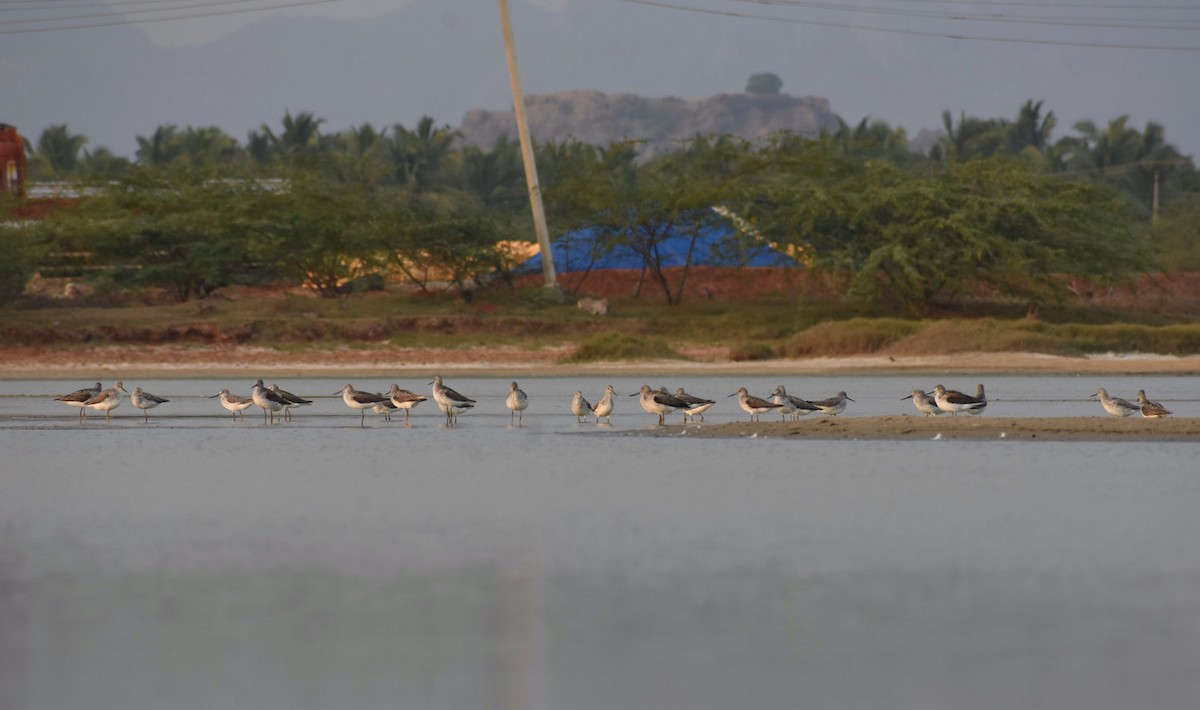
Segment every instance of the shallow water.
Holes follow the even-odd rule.
[[[689,376],[683,380],[667,378],[649,381],[624,377],[522,378],[520,384],[530,397],[531,407],[524,413],[524,423],[541,431],[579,431],[568,411],[573,392],[579,388],[593,404],[611,383],[620,395],[612,423],[616,429],[634,429],[655,424],[655,418],[642,411],[633,395],[641,385],[685,387],[688,392],[718,401],[706,415],[706,421],[718,423],[748,418],[729,395],[743,385],[755,396],[768,397],[775,386],[784,383],[789,394],[809,399],[825,399],[845,390],[853,400],[842,417],[916,413],[910,401],[901,399],[916,389],[932,391],[936,383],[974,395],[977,382],[986,383],[989,402],[986,414],[997,417],[1046,416],[1106,416],[1097,401],[1090,398],[1099,387],[1106,387],[1111,394],[1135,401],[1137,389],[1145,389],[1151,398],[1163,402],[1179,416],[1200,416],[1200,379],[1165,375],[1112,376],[1091,374],[1078,376],[1046,376],[996,375],[935,378],[919,375],[721,377]],[[128,391],[137,386],[173,401],[150,411],[151,423],[158,427],[209,427],[213,420],[229,416],[211,396],[224,386],[234,393],[249,397],[252,381],[192,379],[126,381]],[[55,396],[91,384],[87,381],[27,380],[0,380],[0,428],[33,426],[76,427],[78,410],[53,401]],[[340,390],[346,379],[293,379],[278,383],[282,388],[315,400],[313,405],[299,409],[293,428],[359,425],[360,416],[342,403]],[[477,429],[508,424],[509,413],[504,404],[511,379],[496,378],[462,378],[447,376],[446,383],[479,402],[461,421]],[[414,380],[367,380],[350,378],[357,389],[386,392],[392,382],[417,393],[429,395],[428,377]],[[132,407],[126,397],[113,414],[112,426],[142,426],[142,413]],[[423,403],[414,410],[413,425],[421,427],[438,426],[440,416],[431,403]],[[252,408],[246,412],[245,426],[262,422],[263,410]],[[368,413],[367,422],[376,427],[385,425],[381,417]],[[90,414],[89,424],[102,423],[103,415]],[[103,387],[112,386],[112,379],[104,379]]]
[[[1124,442],[805,441],[636,436],[655,420],[623,396],[611,427],[576,424],[566,407],[575,387],[596,398],[608,380],[522,379],[533,403],[521,428],[511,427],[503,402],[509,380],[446,378],[480,405],[449,430],[428,403],[418,406],[410,428],[368,413],[367,426],[336,397],[321,398],[290,422],[267,427],[255,413],[236,423],[208,395],[235,383],[200,380],[126,381],[174,400],[152,411],[149,424],[125,401],[110,425],[49,400],[85,382],[0,381],[0,707],[18,710],[78,708],[616,708],[1195,708],[1200,701],[1200,487],[1197,444]],[[1194,378],[988,377],[989,416],[1100,416],[1099,404],[1086,398],[1100,385],[1128,397],[1141,386],[1183,415],[1197,407]],[[815,398],[846,389],[855,400],[843,416],[909,412],[900,395],[937,383],[909,377],[783,378],[791,393]],[[720,397],[743,385],[763,396],[780,378],[688,378],[687,390]],[[333,393],[343,380],[292,380],[278,384],[302,395]],[[744,418],[732,398],[710,409],[709,422]],[[615,379],[618,392],[632,393],[642,382]],[[976,377],[943,382],[973,392]],[[380,391],[391,382],[351,382]],[[424,380],[399,385],[426,393]]]

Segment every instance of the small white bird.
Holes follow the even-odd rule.
[[[143,391],[141,387],[136,387],[130,394],[130,400],[132,405],[144,411],[144,421],[148,423],[148,410],[170,401],[170,400]]]
[[[510,426],[514,416],[520,415],[516,422],[519,427],[523,418],[523,411],[529,407],[528,400],[526,393],[518,387],[518,383],[514,380],[511,384],[511,388],[506,400],[506,405],[510,410]]]

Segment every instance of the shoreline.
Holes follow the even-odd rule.
[[[570,346],[532,350],[510,347],[449,350],[409,348],[356,348],[341,346],[327,350],[293,351],[251,346],[120,345],[116,346],[84,346],[67,349],[39,347],[0,347],[0,378],[5,379],[103,379],[110,376],[187,378],[241,376],[288,377],[426,375],[437,370],[463,376],[484,376],[513,373],[527,376],[622,375],[669,376],[679,374],[733,375],[740,374],[980,374],[1161,374],[1200,375],[1200,356],[1170,356],[1139,354],[1107,354],[1099,356],[1071,357],[1022,352],[936,354],[913,356],[868,355],[731,362],[723,351],[688,352],[690,359],[580,363],[561,363],[571,350]]]
[[[856,417],[825,417],[817,420],[788,422],[739,422],[705,425],[671,426],[631,433],[652,436],[680,436],[710,438],[773,438],[807,440],[962,440],[971,441],[994,440],[1019,441],[1159,441],[1200,442],[1200,418],[1172,416],[1160,419],[1144,419],[1140,417],[1116,418],[1101,416],[1062,417],[990,418],[985,415],[970,417],[929,417],[905,414]]]

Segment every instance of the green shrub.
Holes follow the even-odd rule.
[[[778,356],[775,348],[769,344],[759,341],[740,342],[730,347],[729,352],[729,357],[731,361],[740,362],[769,360]]]
[[[923,322],[891,318],[856,318],[845,321],[832,321],[818,324],[794,335],[784,344],[784,354],[789,357],[801,357],[805,356],[874,353],[916,333],[924,327]]]
[[[566,357],[561,361],[570,363],[649,359],[681,359],[680,355],[666,343],[658,339],[649,337],[637,337],[626,334],[598,334],[580,343],[574,353]]]

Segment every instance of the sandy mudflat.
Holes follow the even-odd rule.
[[[1130,441],[1200,441],[1200,417],[1150,419],[1134,417],[1122,419],[1100,416],[1035,418],[994,418],[987,415],[931,418],[917,415],[889,415],[873,417],[815,417],[795,422],[742,422],[708,425],[670,426],[638,431],[639,435],[723,437],[768,437],[802,439],[936,439],[983,440],[990,439],[1064,441],[1070,440],[1089,441],[1113,440]]]
[[[876,355],[734,362],[721,350],[686,352],[688,360],[563,364],[559,361],[571,352],[570,346],[532,350],[514,347],[453,350],[384,347],[372,348],[337,347],[324,350],[283,350],[243,345],[198,346],[182,345],[142,345],[100,346],[83,345],[74,347],[0,347],[0,378],[49,378],[222,377],[230,376],[295,377],[401,375],[453,372],[459,375],[596,375],[751,374],[921,373],[936,374],[1200,374],[1200,356],[1114,355],[1086,357],[1067,357],[1029,353],[970,353],[893,357]]]

